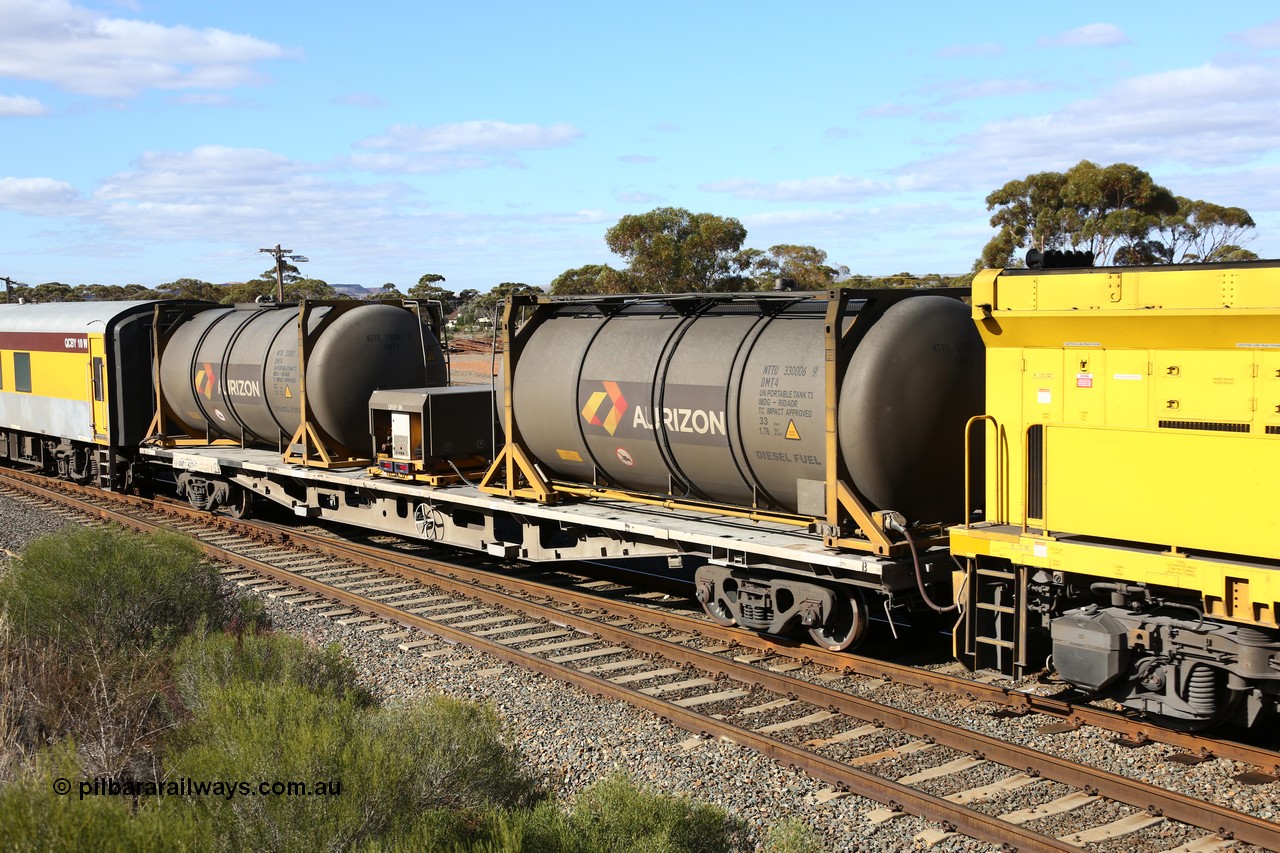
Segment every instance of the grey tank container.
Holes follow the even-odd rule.
[[[302,368],[299,350],[299,307],[244,305],[200,312],[174,333],[161,356],[160,375],[162,393],[177,417],[192,434],[231,438],[249,444],[277,446],[289,440],[300,425]],[[306,394],[313,422],[325,435],[352,451],[367,452],[371,442],[368,432],[368,402],[373,390],[444,385],[448,377],[439,341],[413,312],[394,305],[371,304],[336,313],[327,305],[309,311],[307,335],[312,339],[306,367]]]
[[[533,331],[516,366],[512,391],[514,417],[524,443],[542,465],[564,480],[819,515],[827,471],[825,444],[825,301],[808,299],[776,313],[749,302],[726,302],[690,317],[661,302],[639,303],[608,316],[585,305],[567,305]],[[963,438],[965,422],[983,408],[983,348],[967,306],[953,298],[922,294],[894,303],[860,335],[840,385],[837,416],[841,457],[856,490],[876,509],[897,510],[913,521],[958,521],[963,513]]]

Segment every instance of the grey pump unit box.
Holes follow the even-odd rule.
[[[480,386],[455,386],[450,387],[384,390],[375,391],[370,398],[370,427],[374,442],[374,453],[400,460],[427,462],[450,459],[455,460],[476,456],[490,457],[494,435],[496,415],[493,389]]]

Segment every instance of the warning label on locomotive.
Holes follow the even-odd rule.
[[[724,405],[725,389],[709,386],[668,384],[663,386],[660,398],[655,401],[652,385],[646,382],[582,381],[579,385],[579,411],[587,434],[604,434],[617,438],[649,438],[658,428],[664,432],[668,441],[679,443],[722,445],[727,442],[727,420]]]

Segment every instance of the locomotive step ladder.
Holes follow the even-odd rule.
[[[96,485],[103,490],[112,490],[111,460],[111,451],[106,448],[96,448],[94,463]]]
[[[979,560],[970,582],[967,606],[968,635],[974,668],[993,670],[1010,677],[1020,677],[1027,669],[1027,628],[1022,606],[1026,600],[1027,568]]]

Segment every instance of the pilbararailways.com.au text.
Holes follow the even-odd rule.
[[[342,792],[342,780],[307,781],[243,781],[231,780],[201,781],[185,778],[160,782],[125,779],[119,780],[112,777],[97,777],[76,782],[60,777],[52,782],[54,794],[65,796],[77,789],[80,800],[93,796],[176,796],[183,797],[206,796],[219,797],[229,800],[238,796],[340,796]]]

